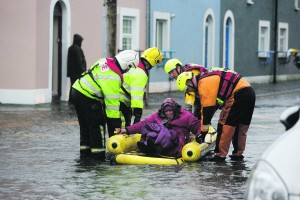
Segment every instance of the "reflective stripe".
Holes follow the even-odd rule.
[[[144,87],[137,86],[133,86],[129,88],[132,90],[144,91]]]
[[[100,88],[99,89],[95,88],[92,84],[85,79],[85,77],[84,77],[80,79],[80,81],[87,85],[94,93],[95,95],[101,98],[103,97],[99,90]]]
[[[80,150],[85,150],[90,149],[90,146],[86,145],[80,145]]]
[[[118,94],[109,95],[105,94],[105,98],[108,99],[119,99],[120,95]]]
[[[110,106],[106,105],[106,109],[109,110],[119,110],[119,107],[117,106]]]
[[[93,77],[97,80],[98,79],[115,80],[119,80],[117,81],[121,82],[120,77],[117,75],[98,75]]]
[[[143,97],[139,96],[132,96],[132,99],[135,100],[143,100]]]
[[[129,89],[129,85],[125,82],[123,82],[123,86],[126,90]]]
[[[219,106],[223,106],[224,102],[224,101],[219,98],[216,99]]]
[[[126,101],[126,102],[130,101],[130,98],[126,97],[128,96],[123,93],[120,93],[120,97],[121,101],[122,99]]]
[[[94,153],[100,153],[106,150],[104,149],[106,148],[91,148],[91,152]]]

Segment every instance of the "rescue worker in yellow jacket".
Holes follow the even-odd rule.
[[[92,65],[90,69],[82,74],[80,78],[73,84],[71,93],[80,126],[80,154],[90,154],[94,157],[101,158],[105,158],[105,128],[107,123],[109,137],[113,135],[116,128],[121,128],[121,122],[119,109],[120,105],[119,98],[121,85],[123,81],[123,74],[133,67],[137,67],[139,60],[138,53],[132,50],[126,50],[121,52],[112,58],[102,58]]]
[[[149,70],[156,65],[162,62],[162,55],[160,51],[157,47],[153,47],[145,50],[142,54],[140,58],[140,62],[136,68],[131,68],[128,72],[124,74],[124,81],[120,93],[120,105],[121,115],[123,115],[125,122],[121,122],[126,124],[122,125],[123,129],[124,128],[131,125],[131,119],[133,114],[134,118],[134,124],[140,121],[143,113],[144,101],[144,94],[146,86],[148,82]]]
[[[208,69],[201,65],[195,64],[187,64],[183,65],[181,61],[175,58],[167,61],[164,67],[165,72],[170,75],[171,78],[176,79],[183,72],[191,72],[196,76],[204,72],[208,71]],[[197,94],[198,93],[191,92],[185,94],[185,109],[189,111],[194,114],[194,116],[200,119],[200,107],[199,96],[195,94]]]
[[[228,153],[231,141],[233,145],[233,151],[230,157],[233,160],[243,160],[243,153],[245,149],[248,128],[251,122],[255,104],[255,92],[249,83],[237,73],[231,70],[222,70],[218,69],[203,73],[201,76],[195,76],[190,72],[184,72],[178,76],[176,83],[179,90],[185,92],[198,92],[200,97],[201,109],[201,137],[196,139],[200,140],[204,138],[207,132],[216,109],[221,109],[217,129],[218,133],[216,143],[215,154],[214,161],[224,161]]]

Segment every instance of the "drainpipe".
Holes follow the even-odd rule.
[[[107,19],[106,23],[107,27],[107,33],[108,49],[108,57],[114,57],[116,53],[116,29],[117,11],[117,0],[106,0],[107,10]]]
[[[149,48],[150,46],[150,7],[151,3],[150,1],[152,0],[147,0],[146,3],[146,48]],[[144,96],[144,100],[145,106],[148,106],[148,99],[149,91],[149,87],[150,81],[149,83],[150,77],[150,72],[149,70],[147,86],[146,87],[146,91]]]
[[[274,12],[274,24],[275,22],[274,29],[275,29],[274,32],[274,58],[273,75],[273,84],[276,84],[277,80],[276,79],[277,71],[276,73],[277,63],[277,41],[278,29],[277,31],[278,27],[278,0],[273,0],[275,1]]]
[[[103,57],[108,57],[107,54],[108,50],[107,33],[107,22],[106,24],[107,18],[107,11],[106,0],[103,0],[102,7],[102,23],[103,21],[102,26],[102,42],[103,40],[102,47],[102,53]]]
[[[150,7],[151,3],[150,1],[152,0],[147,0],[146,3],[146,48],[149,48],[150,46]]]

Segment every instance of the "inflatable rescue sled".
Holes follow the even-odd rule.
[[[197,161],[204,156],[209,152],[214,149],[217,134],[216,130],[212,127],[210,127],[208,132],[203,143],[199,144],[198,142],[194,141],[188,143],[183,147],[182,152],[182,158],[168,157],[154,157],[148,156],[142,153],[138,153],[138,148],[137,143],[141,138],[141,134],[134,134],[130,135],[124,134],[115,135],[111,137],[107,140],[106,146],[109,153],[114,155],[111,158],[111,163],[115,164],[130,165],[179,165],[186,161],[187,162],[193,162]]]

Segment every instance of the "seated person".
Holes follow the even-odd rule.
[[[132,125],[117,131],[118,133],[127,134],[142,133],[141,139],[138,143],[139,151],[151,155],[157,155],[168,156],[181,157],[181,152],[184,145],[191,141],[190,133],[193,133],[197,139],[201,137],[200,125],[200,121],[188,111],[184,109],[177,103],[171,98],[167,98],[162,104],[160,109],[144,120]]]

